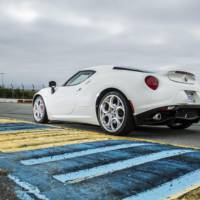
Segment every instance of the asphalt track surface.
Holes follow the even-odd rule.
[[[199,124],[195,124],[195,125],[186,130],[172,130],[166,127],[140,127],[136,130],[132,132],[129,136],[131,138],[145,139],[159,141],[174,145],[178,145],[192,147],[196,147],[200,148],[200,126]],[[32,122],[33,122],[32,113],[32,109],[31,104],[26,104],[4,103],[0,103],[0,117],[6,117],[16,119],[26,120]],[[69,123],[54,123],[54,125],[59,125],[68,128],[74,128],[82,130],[88,130],[95,131],[99,133],[103,132],[102,131],[99,127],[88,125]]]
[[[73,199],[118,200],[165,200],[169,198],[175,198],[180,195],[200,186],[200,149],[191,147],[200,147],[199,136],[200,125],[196,125],[187,130],[181,131],[173,131],[164,127],[141,127],[137,130],[133,131],[128,137],[122,137],[110,136],[103,133],[99,127],[81,124],[65,123],[53,123],[49,125],[43,125],[32,123],[33,122],[30,104],[0,103],[0,168],[5,169],[9,171],[9,177],[16,185],[15,190],[18,197],[23,200],[60,200]],[[4,118],[12,118],[11,120]]]

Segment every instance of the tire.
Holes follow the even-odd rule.
[[[41,96],[37,96],[34,101],[33,104],[33,117],[35,122],[38,123],[48,123],[49,120],[48,119],[46,108],[45,103],[42,97]]]
[[[173,122],[175,123],[168,124],[167,126],[172,129],[177,130],[186,129],[190,127],[190,125],[191,127],[193,123],[189,122],[185,123],[184,122],[180,123]]]
[[[130,106],[128,101],[124,95],[117,91],[111,91],[113,92],[109,92],[103,96],[97,108],[98,114],[97,112],[99,123],[103,130],[110,134],[117,135],[127,135],[133,130],[134,126],[133,114]]]

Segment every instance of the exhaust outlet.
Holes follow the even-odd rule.
[[[153,119],[157,121],[161,121],[162,120],[162,116],[161,113],[157,113],[157,114],[153,116]]]

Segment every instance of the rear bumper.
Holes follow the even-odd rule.
[[[138,125],[166,125],[172,122],[185,122],[198,123],[200,120],[200,105],[170,105],[168,106],[162,107],[151,110],[134,116],[135,120],[135,123]]]

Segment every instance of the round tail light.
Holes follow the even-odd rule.
[[[159,82],[157,78],[153,76],[148,76],[145,78],[145,82],[148,87],[153,90],[157,90],[157,89],[159,86]]]

